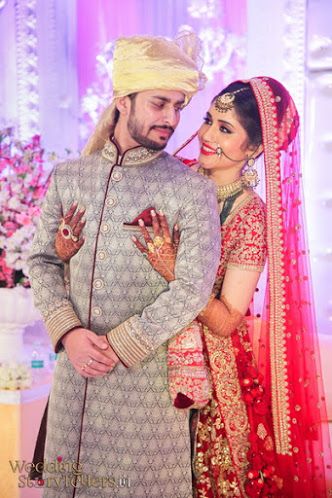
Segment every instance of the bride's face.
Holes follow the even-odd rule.
[[[234,109],[221,113],[212,104],[209,109],[199,130],[198,135],[200,143],[200,150],[199,161],[204,169],[217,170],[234,168],[240,171],[248,159],[253,153],[255,148],[250,145],[247,133],[240,122]],[[218,149],[221,154],[217,155]]]

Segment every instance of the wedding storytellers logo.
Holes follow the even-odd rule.
[[[85,472],[82,464],[74,461],[65,461],[60,455],[53,461],[46,461],[34,463],[23,460],[9,460],[10,470],[17,475],[18,483],[19,488],[43,487],[55,489],[62,489],[70,487],[101,488],[130,488],[130,479],[125,476],[118,477],[94,475]]]

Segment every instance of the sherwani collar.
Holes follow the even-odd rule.
[[[121,155],[119,150],[116,144],[113,140],[109,139],[102,150],[102,156],[113,164],[125,166],[135,166],[144,163],[148,162],[157,157],[163,152],[162,150],[158,151],[146,148],[142,146],[138,146],[134,148],[129,149]]]

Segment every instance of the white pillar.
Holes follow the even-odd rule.
[[[78,147],[78,120],[79,112],[76,69],[76,2],[63,0],[28,0],[22,1],[8,0],[0,11],[0,72],[1,76],[0,87],[0,125],[15,126],[17,136],[22,139],[28,139],[36,133],[40,133],[46,150],[62,153],[67,148],[76,151]]]
[[[328,0],[309,0],[308,8],[307,90],[305,132],[305,159],[304,178],[307,218],[308,222],[312,264],[312,270],[319,332],[332,335],[332,194],[332,69],[332,2]]]

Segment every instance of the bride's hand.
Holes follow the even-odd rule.
[[[173,237],[171,237],[168,223],[165,216],[161,211],[157,214],[155,211],[151,211],[152,221],[154,236],[153,240],[152,240],[143,220],[139,220],[139,226],[147,246],[144,246],[134,235],[132,238],[133,242],[143,255],[145,255],[152,266],[168,283],[175,279],[175,265],[180,236],[179,230],[177,225],[174,225],[173,233]]]
[[[55,249],[58,256],[63,262],[67,262],[77,253],[84,243],[85,238],[81,237],[82,231],[85,225],[86,221],[82,221],[85,211],[84,209],[76,211],[77,209],[77,203],[73,203],[67,213],[63,218],[57,232],[55,240]]]

